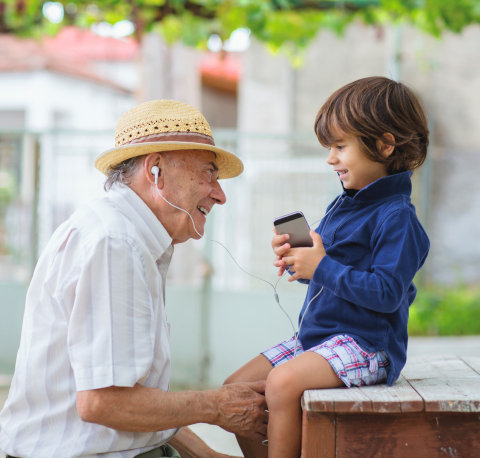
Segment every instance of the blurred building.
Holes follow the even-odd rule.
[[[89,31],[69,27],[62,30],[59,35],[38,41],[31,39],[21,39],[6,35],[0,36],[0,176],[6,199],[11,199],[7,215],[4,207],[0,250],[3,268],[9,265],[8,272],[12,273],[5,246],[8,242],[11,252],[31,252],[30,244],[36,244],[30,231],[33,224],[40,234],[40,242],[48,238],[51,232],[65,217],[61,210],[63,198],[55,194],[56,186],[44,186],[59,179],[67,183],[76,175],[86,173],[89,177],[92,173],[91,166],[84,170],[85,154],[90,158],[99,152],[98,147],[111,145],[112,127],[122,112],[131,107],[134,102],[134,91],[138,84],[138,70],[137,66],[138,44],[132,40],[126,41],[100,37]],[[101,137],[97,145],[80,144],[73,134],[69,137],[69,131],[90,131]],[[69,164],[64,167],[53,154],[53,148],[64,148],[69,157]],[[38,225],[32,222],[37,217],[33,203],[41,210],[42,218]]]
[[[59,32],[58,36],[45,38],[40,41],[32,39],[22,39],[7,35],[0,35],[0,104],[2,130],[11,129],[37,131],[64,128],[91,129],[110,129],[112,122],[125,107],[131,105],[134,93],[139,83],[137,60],[140,46],[134,41],[101,37],[88,30],[82,30],[72,27],[67,27]]]

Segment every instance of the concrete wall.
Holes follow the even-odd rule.
[[[201,52],[178,43],[168,46],[158,34],[148,34],[144,39],[142,46],[141,59],[141,81],[137,91],[139,101],[165,98],[177,100],[199,107],[201,103],[201,81],[199,73],[199,67]]]

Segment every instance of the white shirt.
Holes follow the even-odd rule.
[[[27,294],[20,346],[10,392],[0,417],[0,449],[13,456],[41,458],[93,456],[129,458],[160,445],[173,435],[175,430],[147,433],[124,432],[82,421],[76,410],[76,392],[112,386],[132,386],[136,384],[168,390],[170,374],[169,330],[164,308],[165,279],[173,251],[172,240],[163,226],[137,194],[126,186],[116,185],[105,197],[78,211],[56,230],[39,260]]]

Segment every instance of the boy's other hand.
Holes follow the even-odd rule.
[[[278,276],[282,276],[286,268],[287,264],[283,260],[283,256],[287,254],[291,248],[290,244],[288,242],[289,238],[289,234],[279,234],[278,235],[274,227],[275,234],[272,239],[271,245],[274,252],[277,257],[274,261],[273,265],[278,268]]]

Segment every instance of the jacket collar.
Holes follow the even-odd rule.
[[[356,201],[372,201],[386,198],[400,194],[410,197],[412,189],[411,179],[412,171],[406,171],[383,177],[371,183],[357,192],[354,197],[348,197],[347,192],[344,190],[342,197]]]

